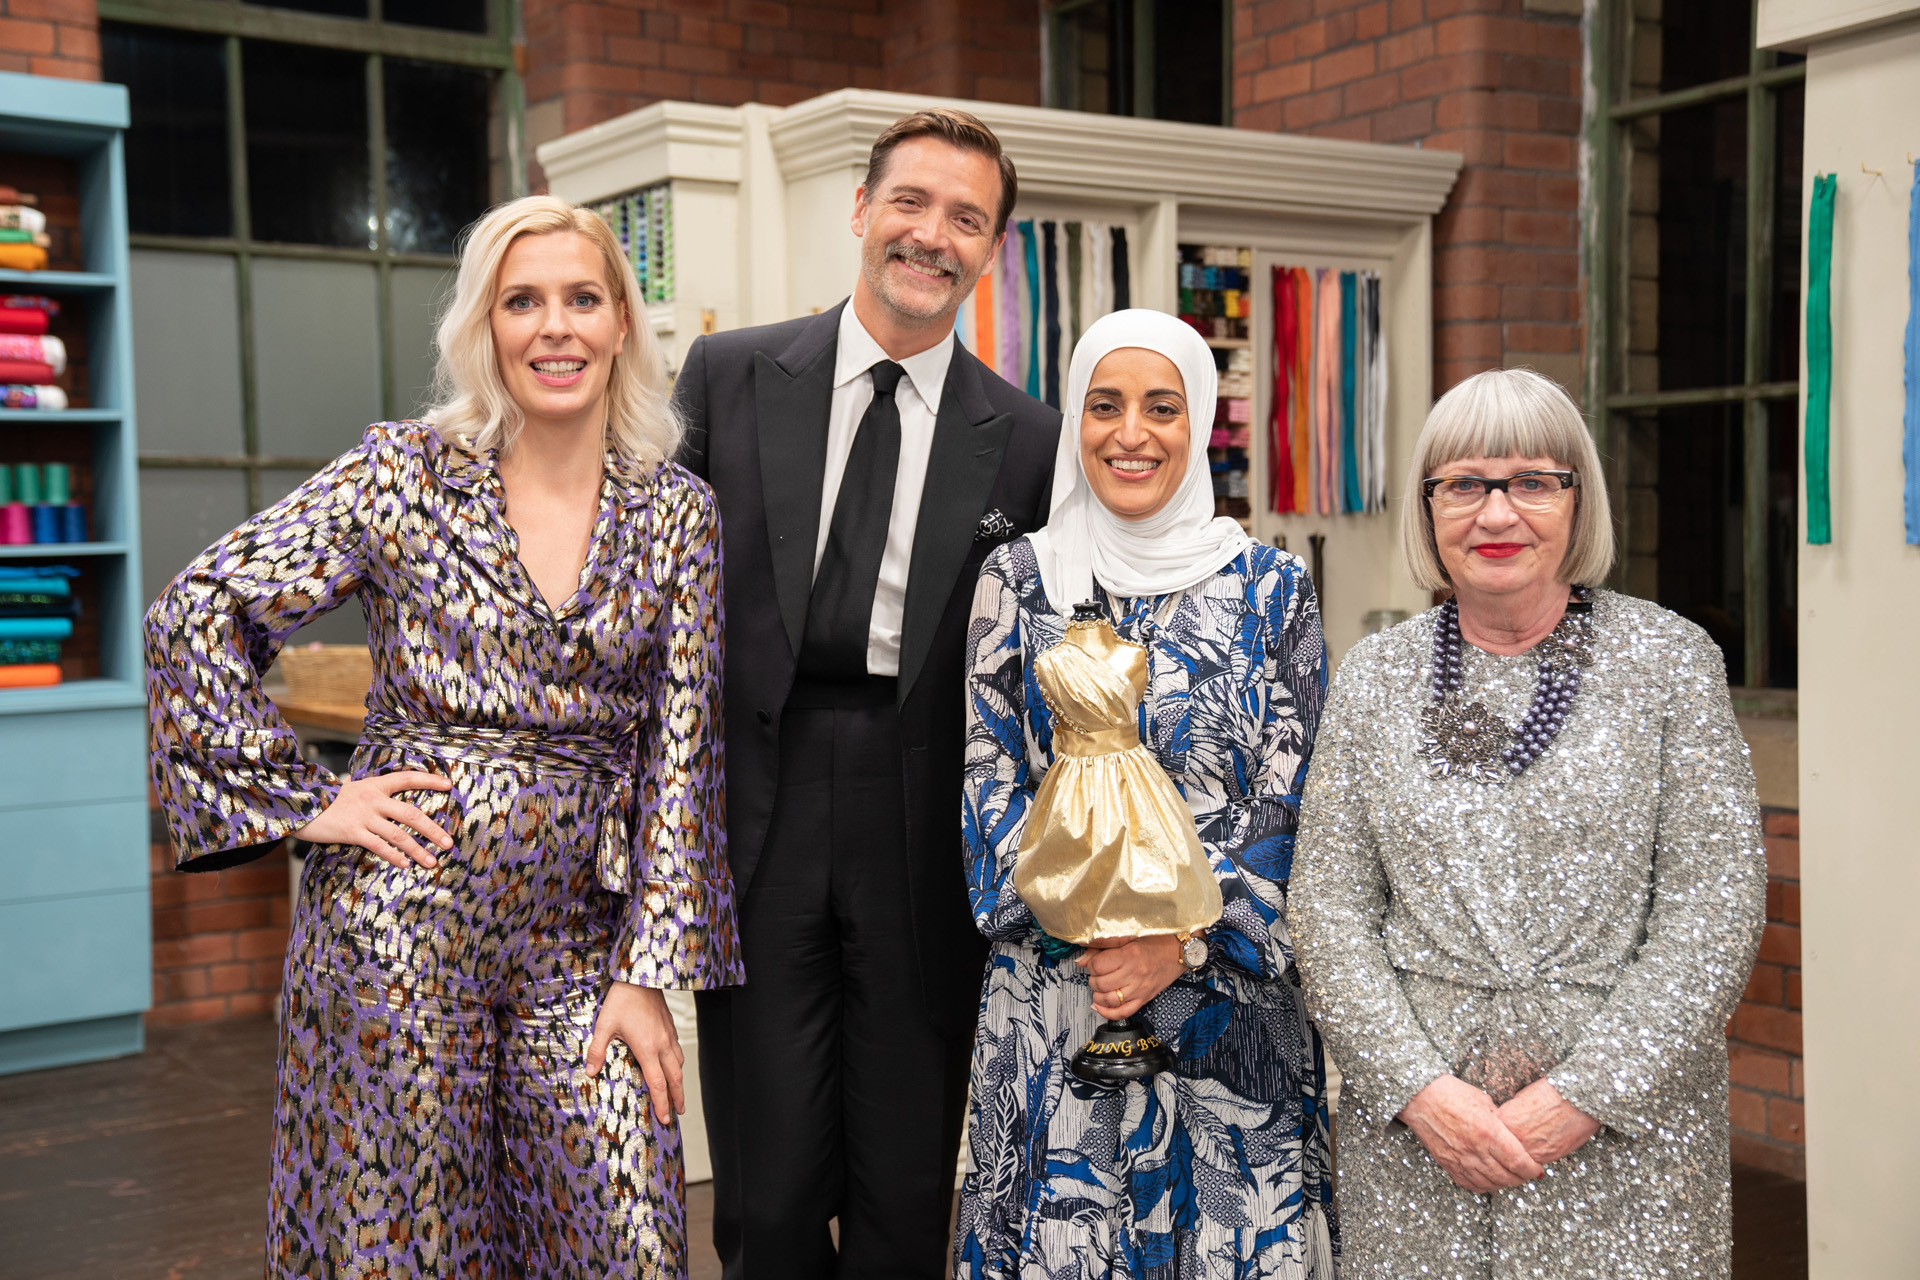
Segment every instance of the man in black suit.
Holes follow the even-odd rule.
[[[738,893],[747,985],[698,995],[701,1080],[715,1177],[715,1239],[728,1280],[944,1277],[955,1166],[986,947],[971,920],[962,860],[963,651],[976,575],[990,549],[1045,522],[1060,414],[1010,386],[954,341],[954,313],[995,258],[1016,194],[1015,173],[992,132],[967,113],[942,108],[902,118],[876,141],[851,220],[863,248],[852,299],[814,317],[700,338],[689,351],[674,394],[690,426],[685,461],[717,491],[723,534],[726,635],[725,687],[729,857]]]

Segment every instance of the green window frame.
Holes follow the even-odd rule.
[[[1158,47],[1154,0],[1060,0],[1046,8],[1043,32],[1043,106],[1086,111],[1077,101],[1072,66],[1063,53],[1074,47],[1067,26],[1072,14],[1100,3],[1112,3],[1126,24],[1132,58],[1122,68],[1121,98],[1128,103],[1133,117],[1157,118],[1155,101],[1155,53]],[[1222,91],[1219,124],[1231,126],[1233,119],[1233,0],[1217,0],[1221,11],[1222,47],[1221,51]]]
[[[1778,53],[1751,47],[1746,73],[1665,93],[1636,95],[1632,87],[1635,7],[1631,0],[1597,0],[1588,34],[1594,106],[1585,125],[1592,162],[1592,183],[1582,240],[1588,338],[1586,407],[1601,454],[1609,461],[1608,490],[1621,530],[1633,529],[1628,431],[1632,419],[1675,407],[1735,404],[1743,406],[1741,547],[1743,582],[1744,678],[1733,682],[1751,687],[1767,687],[1774,676],[1769,619],[1768,545],[1769,405],[1798,398],[1800,382],[1767,379],[1773,356],[1772,280],[1775,267],[1775,162],[1781,90],[1805,81],[1805,63],[1781,64]],[[1632,125],[1674,112],[1744,98],[1746,127],[1745,294],[1743,376],[1738,383],[1670,390],[1634,389],[1629,356],[1630,287],[1629,210]]]
[[[499,77],[499,107],[505,118],[506,185],[509,196],[525,195],[524,91],[513,47],[519,16],[516,0],[487,0],[488,32],[471,34],[389,23],[382,20],[382,0],[370,0],[367,19],[325,16],[223,0],[99,0],[101,21],[168,28],[224,37],[232,236],[214,237],[132,234],[131,248],[223,255],[236,263],[242,453],[190,455],[141,452],[138,464],[144,469],[243,470],[249,510],[261,509],[263,471],[318,471],[331,457],[279,456],[260,453],[258,378],[254,348],[252,264],[262,258],[373,264],[375,268],[380,396],[383,417],[396,418],[408,407],[398,404],[393,353],[394,317],[391,271],[404,266],[451,268],[453,255],[397,251],[389,245],[384,60],[389,57],[450,64],[493,72]],[[244,102],[243,41],[249,38],[365,54],[374,241],[371,248],[256,241],[251,226]]]

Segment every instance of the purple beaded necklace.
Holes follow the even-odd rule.
[[[1546,751],[1564,726],[1581,683],[1582,669],[1593,662],[1592,594],[1584,587],[1574,586],[1563,618],[1536,648],[1538,681],[1532,702],[1518,725],[1509,728],[1480,699],[1465,703],[1462,697],[1462,636],[1456,599],[1443,603],[1434,629],[1432,702],[1422,710],[1424,737],[1422,748],[1430,777],[1450,776],[1457,771],[1480,783],[1493,783],[1522,773]]]

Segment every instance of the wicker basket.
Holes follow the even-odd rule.
[[[283,650],[279,657],[279,666],[285,678],[291,700],[306,703],[364,705],[373,676],[371,653],[365,645],[316,644]]]

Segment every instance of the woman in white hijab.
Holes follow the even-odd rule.
[[[1049,528],[996,550],[985,562],[970,627],[965,828],[975,922],[992,942],[972,1068],[971,1147],[955,1241],[955,1276],[975,1279],[1238,1277],[1333,1280],[1336,1251],[1321,1043],[1303,1010],[1284,913],[1298,804],[1326,683],[1323,641],[1312,585],[1297,558],[1250,540],[1232,520],[1216,519],[1207,456],[1218,381],[1213,353],[1191,328],[1161,313],[1130,309],[1096,321],[1073,353]],[[1084,949],[1047,936],[1013,886],[1015,864],[1036,789],[1053,761],[1055,717],[1034,678],[1034,659],[1062,640],[1075,606],[1086,601],[1147,656],[1146,689],[1137,720],[1143,742],[1182,791],[1225,904],[1219,922],[1198,935],[1104,939]],[[1099,1022],[1139,1013],[1176,1056],[1174,1069],[1120,1086],[1088,1084],[1066,1068]]]

